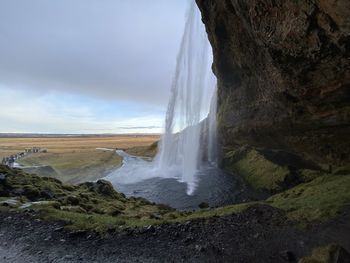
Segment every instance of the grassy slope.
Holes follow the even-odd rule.
[[[125,150],[128,154],[136,156],[153,158],[157,153],[158,149],[158,140],[150,145],[144,146],[138,146],[129,148]]]
[[[151,148],[152,153],[150,153],[150,145],[158,140],[160,136],[152,135],[135,136],[129,135],[120,135],[116,136],[86,136],[82,137],[34,138],[0,138],[0,156],[8,156],[15,153],[22,152],[25,148],[34,147],[48,148],[48,153],[44,154],[33,154],[19,161],[20,164],[28,166],[48,166],[36,169],[28,169],[27,171],[31,173],[35,173],[41,176],[48,176],[57,178],[63,182],[78,183],[96,180],[104,176],[107,172],[120,166],[122,161],[120,157],[109,151],[96,151],[96,148],[108,148],[112,149],[119,148],[129,148],[134,149],[134,154],[137,155],[151,156],[156,152],[156,147]]]
[[[255,150],[238,149],[238,150],[228,152],[225,157],[226,169],[239,174],[244,178],[246,182],[256,189],[259,190],[266,190],[272,192],[282,191],[281,185],[289,174],[289,170],[287,167],[279,166],[263,157],[260,153]]]
[[[25,203],[32,201],[40,201],[44,200],[49,202],[37,204],[32,207],[40,213],[43,218],[57,220],[67,220],[71,222],[70,227],[76,229],[94,229],[100,231],[104,231],[109,228],[114,228],[146,225],[163,220],[172,219],[181,214],[164,205],[156,205],[141,198],[127,198],[122,194],[115,192],[111,184],[105,181],[99,181],[96,183],[88,183],[77,185],[63,184],[58,180],[53,178],[41,177],[24,173],[19,170],[15,170],[0,166],[0,174],[8,175],[5,180],[0,180],[0,197],[15,197],[18,201],[17,207]]]
[[[285,192],[275,195],[264,201],[234,205],[213,209],[205,209],[192,213],[179,212],[162,205],[157,206],[139,198],[126,198],[121,194],[115,192],[112,187],[107,185],[107,189],[110,194],[102,194],[85,185],[76,186],[64,184],[52,178],[43,178],[23,173],[17,170],[10,170],[0,165],[0,173],[9,174],[6,188],[17,189],[25,189],[17,197],[19,204],[27,202],[27,199],[43,199],[52,201],[47,204],[38,205],[34,207],[46,220],[59,220],[66,219],[72,223],[68,227],[75,229],[93,229],[103,232],[109,229],[140,226],[173,222],[183,222],[189,220],[234,214],[240,212],[250,206],[259,203],[266,204],[284,210],[290,219],[300,223],[319,222],[326,221],[337,216],[344,207],[350,205],[350,175],[327,175],[319,177],[310,182],[299,185]],[[40,197],[40,193],[48,190],[54,193],[54,197],[47,199]],[[0,182],[0,199],[4,194],[4,184]]]
[[[19,163],[25,166],[31,166],[42,165],[51,167],[57,172],[50,175],[64,182],[75,183],[79,183],[87,181],[93,181],[102,177],[109,171],[120,166],[122,162],[122,158],[113,152],[107,151],[97,151],[93,151],[62,153],[42,153],[33,155],[26,157],[19,161]],[[32,170],[30,171],[42,175],[47,176],[40,169]]]
[[[284,192],[273,196],[266,200],[266,203],[275,207],[285,210],[291,219],[304,222],[321,221],[325,221],[336,216],[341,211],[343,207],[350,205],[350,175],[326,175],[317,178],[310,182],[302,184]]]
[[[303,258],[297,262],[300,263],[322,263],[343,262],[348,262],[347,260],[345,261],[344,258],[349,258],[350,256],[347,251],[346,251],[341,247],[335,244],[331,244],[327,246],[314,249],[311,256]]]

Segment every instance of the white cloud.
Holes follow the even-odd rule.
[[[166,105],[177,54],[184,25],[184,16],[188,0],[154,0],[150,1],[140,0],[129,0],[125,1],[115,0],[49,0],[6,0],[0,2],[0,81],[4,84],[17,87],[21,85],[22,90],[34,89],[43,92],[50,90],[57,90],[97,97],[107,100],[115,99],[144,102],[159,105]]]
[[[159,133],[162,129],[163,118],[162,114],[145,114],[139,113],[140,117],[127,117],[133,113],[125,111],[125,116],[122,114],[114,115],[110,110],[105,108],[105,102],[101,101],[97,101],[92,105],[81,104],[80,97],[76,97],[66,104],[65,99],[67,95],[59,93],[54,96],[46,95],[40,96],[26,92],[21,92],[14,90],[0,88],[0,124],[0,132],[16,132],[61,133]],[[103,119],[100,115],[106,115]]]

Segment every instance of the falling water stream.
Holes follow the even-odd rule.
[[[216,118],[217,98],[216,79],[211,70],[212,59],[212,52],[199,11],[194,1],[191,1],[190,7],[181,44],[180,51],[177,58],[177,64],[167,111],[165,123],[165,131],[160,143],[159,152],[152,162],[146,161],[141,158],[131,156],[121,150],[116,152],[123,157],[123,166],[110,174],[105,178],[113,183],[115,188],[129,196],[139,196],[155,202],[167,204],[180,209],[196,209],[199,203],[206,202],[213,206],[229,204],[241,201],[245,198],[245,187],[239,179],[220,170],[216,167],[217,157]]]
[[[177,61],[177,65],[166,116],[165,129],[164,135],[161,141],[159,154],[156,158],[156,162],[158,167],[162,173],[166,173],[177,174],[181,180],[187,184],[187,190],[188,194],[192,194],[196,188],[197,180],[196,174],[201,167],[207,160],[202,160],[203,152],[210,149],[214,151],[216,141],[214,137],[216,128],[216,107],[209,107],[216,92],[216,79],[211,70],[212,58],[210,45],[203,25],[201,21],[200,13],[194,2],[191,5]],[[204,127],[206,123],[210,124],[208,128],[209,133],[205,133],[210,139],[205,140],[202,136]],[[210,121],[204,121],[207,116]]]

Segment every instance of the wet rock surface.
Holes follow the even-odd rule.
[[[329,1],[292,1],[250,0],[246,1],[236,0],[197,0],[213,49],[214,57],[214,70],[218,80],[219,101],[218,102],[220,137],[224,147],[232,147],[245,144],[273,149],[283,149],[300,155],[321,163],[342,164],[349,164],[350,148],[348,137],[350,121],[349,117],[350,53],[350,22],[350,4],[349,0]]]
[[[334,242],[338,243],[348,250],[350,249],[348,237],[350,233],[349,220],[335,221],[328,225],[311,226],[303,230],[294,226],[289,222],[281,211],[267,206],[253,206],[241,214],[223,217],[216,217],[205,220],[193,221],[182,223],[147,227],[136,229],[129,229],[118,232],[111,231],[106,237],[102,237],[96,233],[87,231],[80,231],[68,232],[62,228],[65,224],[63,222],[53,223],[38,220],[35,213],[30,211],[24,213],[0,214],[0,249],[1,255],[0,262],[135,262],[289,262],[310,254],[313,248]]]

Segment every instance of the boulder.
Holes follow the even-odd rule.
[[[94,186],[94,188],[95,192],[99,193],[99,194],[112,197],[112,196],[116,195],[116,192],[113,187],[111,183],[107,181],[103,180],[98,180]]]
[[[114,190],[113,185],[109,182],[105,180],[99,180],[95,183],[91,182],[87,182],[79,185],[85,187],[90,191],[92,191],[101,195],[111,197],[115,197],[117,194],[118,193]]]

